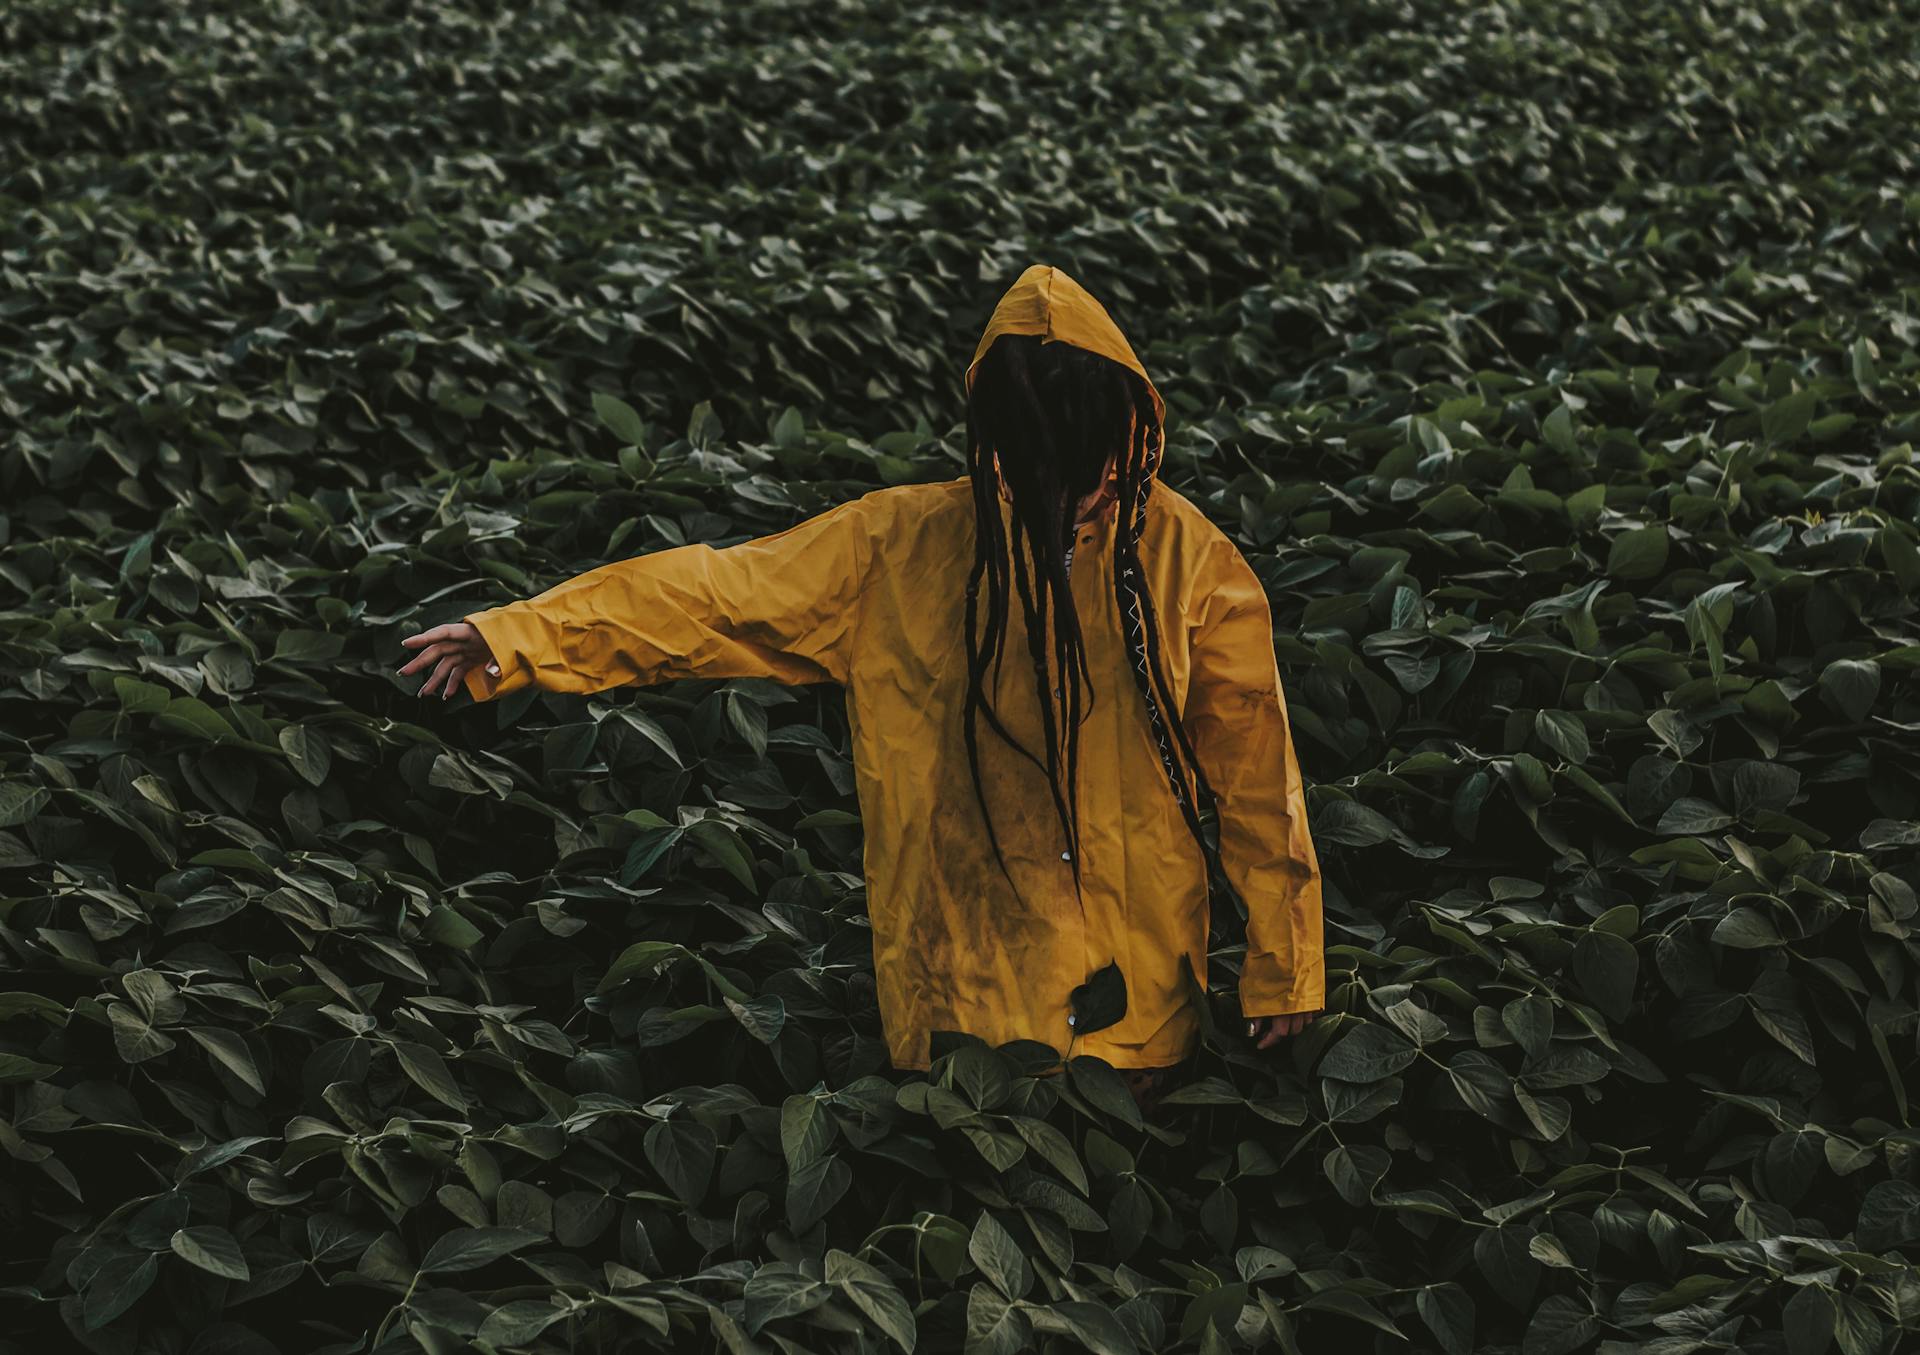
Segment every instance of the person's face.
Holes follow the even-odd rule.
[[[1099,487],[1081,499],[1077,507],[1074,520],[1076,526],[1092,520],[1106,511],[1108,505],[1117,501],[1117,470],[1114,458],[1110,457],[1107,462],[1103,478]]]
[[[1117,502],[1117,467],[1115,458],[1109,456],[1102,481],[1097,489],[1082,497],[1076,507],[1074,522],[1077,526],[1092,520],[1106,511],[1109,505]],[[1003,498],[1008,496],[1004,479],[999,477],[999,466],[997,452],[994,457],[995,476],[1000,479],[1000,489]]]

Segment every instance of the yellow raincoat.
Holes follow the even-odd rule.
[[[469,614],[501,671],[469,670],[466,691],[479,702],[529,686],[574,694],[687,677],[842,683],[851,731],[881,1025],[896,1068],[928,1068],[931,1030],[961,1030],[996,1044],[1023,1037],[1129,1068],[1173,1064],[1199,1043],[1199,1014],[1183,993],[1182,954],[1205,983],[1208,916],[1206,865],[1173,797],[1128,660],[1112,585],[1117,513],[1080,527],[1068,571],[1093,689],[1079,735],[1082,883],[1078,896],[1044,772],[978,722],[981,782],[1019,898],[996,863],[972,788],[962,731],[966,673],[964,589],[975,546],[970,482],[964,477],[873,490],[781,531],[720,549],[699,542],[626,559],[586,572],[528,600]],[[1158,480],[1151,488],[1139,550],[1160,628],[1160,654],[1196,753],[1217,797],[1223,868],[1251,912],[1238,996],[1246,1017],[1316,1010],[1324,1005],[1321,879],[1276,661],[1267,593],[1231,539],[1187,498]],[[1034,334],[1094,351],[1147,376],[1103,306],[1058,268],[1029,267],[997,305],[965,376],[969,391],[981,356],[999,334]],[[1004,725],[1045,763],[1045,743],[1030,665],[1016,659],[982,680]],[[1069,1025],[1069,993],[1112,960],[1126,978],[1127,1012],[1118,1023],[1082,1036]],[[1024,615],[1013,599],[1005,653],[1026,655]]]

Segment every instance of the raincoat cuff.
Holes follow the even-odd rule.
[[[515,643],[516,632],[504,608],[495,608],[464,616],[462,620],[476,629],[491,652],[491,660],[467,671],[463,678],[463,687],[474,702],[484,702],[518,689],[531,683],[531,672],[522,661]]]
[[[1280,1015],[1321,1010],[1325,1005],[1324,966],[1317,956],[1309,966],[1290,962],[1270,952],[1249,951],[1243,962],[1239,984],[1239,999],[1242,1015],[1248,1018]]]

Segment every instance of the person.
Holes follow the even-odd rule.
[[[729,546],[689,543],[602,565],[526,600],[480,610],[402,641],[416,652],[400,673],[428,672],[419,692],[489,701],[527,687],[576,694],[685,677],[840,683],[846,690],[881,1025],[894,1067],[928,1069],[936,1030],[973,1034],[994,1046],[1017,1038],[1107,1059],[1149,1109],[1198,1048],[1203,1026],[1182,971],[1205,984],[1213,880],[1231,892],[1246,920],[1237,1001],[1260,1050],[1300,1030],[1325,1004],[1320,876],[1262,582],[1226,533],[1161,478],[1165,403],[1107,310],[1060,268],[1034,264],[1001,296],[967,368],[967,475],[876,489],[779,531]],[[1219,820],[1217,848],[1201,831],[1208,808]]]

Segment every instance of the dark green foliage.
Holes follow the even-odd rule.
[[[0,996],[0,1348],[25,1351],[1033,1351],[1888,1355],[1920,1348],[1920,1184],[1913,1119],[1920,823],[1920,487],[1919,16],[1900,4],[1102,6],[565,5],[19,4],[0,6]],[[635,551],[770,532],[870,487],[959,474],[962,368],[999,291],[1033,261],[1058,263],[1107,301],[1170,401],[1167,479],[1229,529],[1266,582],[1327,885],[1329,1016],[1265,1054],[1232,1018],[1237,945],[1214,951],[1196,1076],[1146,1117],[1104,1060],[945,1034],[930,1073],[894,1073],[877,1029],[844,703],[835,689],[710,682],[474,707],[416,698],[398,637]]]
[[[1112,1026],[1125,1016],[1127,1008],[1127,990],[1124,974],[1116,962],[1110,962],[1092,974],[1087,981],[1077,986],[1070,994],[1071,1017],[1075,1035],[1082,1036]]]

